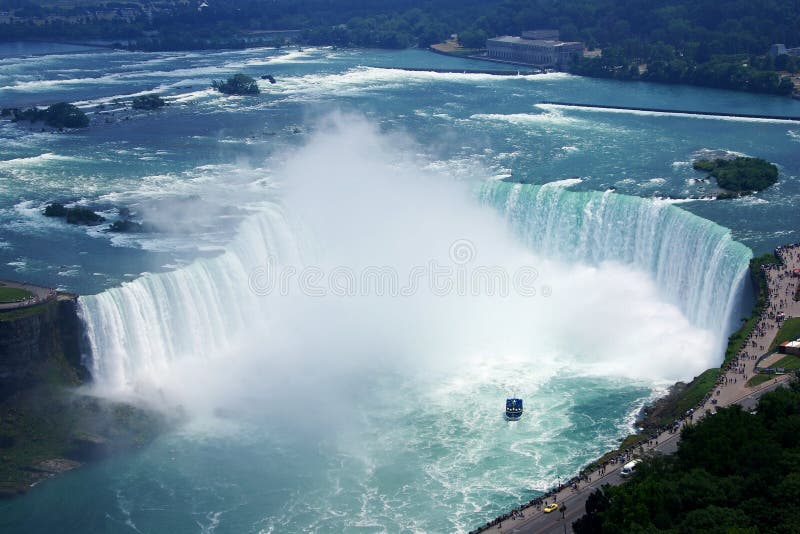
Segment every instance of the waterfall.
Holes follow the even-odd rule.
[[[525,243],[540,254],[570,261],[598,265],[606,261],[620,262],[650,275],[666,299],[678,306],[689,320],[698,327],[712,331],[723,341],[737,318],[732,316],[740,297],[752,253],[749,248],[733,240],[728,229],[665,202],[607,192],[576,192],[554,185],[535,186],[502,182],[488,182],[482,186],[479,194],[483,202],[493,206],[505,214],[512,228]]]
[[[296,240],[280,207],[272,206],[244,221],[235,239],[220,256],[196,261],[186,267],[163,273],[146,273],[137,279],[95,295],[79,297],[79,314],[85,326],[91,352],[91,371],[96,383],[111,391],[124,391],[131,387],[134,377],[146,374],[156,376],[167,369],[175,359],[187,356],[199,360],[232,347],[243,330],[253,327],[252,318],[263,305],[249,287],[248,280],[254,269],[265,264],[266,258],[277,257],[291,258],[297,253]]]
[[[99,387],[115,391],[130,391],[142,377],[159,377],[182,358],[199,363],[216,354],[236,354],[237,341],[255,331],[269,336],[269,313],[280,313],[280,303],[257,297],[248,284],[254,268],[262,266],[267,258],[283,258],[288,263],[301,256],[301,243],[295,228],[280,206],[274,205],[244,221],[234,241],[218,257],[198,260],[187,266],[170,272],[146,274],[119,287],[79,299],[80,315],[84,321],[92,355],[91,371]],[[537,186],[492,182],[483,184],[478,193],[480,200],[502,212],[519,239],[539,256],[593,265],[614,261],[650,275],[664,298],[677,306],[693,325],[709,331],[723,344],[751,255],[750,249],[732,240],[729,230],[664,202],[609,193],[573,192],[557,186]]]

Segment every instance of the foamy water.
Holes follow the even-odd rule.
[[[637,410],[675,378],[688,378],[719,361],[726,320],[739,317],[730,290],[749,253],[737,240],[762,250],[792,236],[800,191],[796,128],[783,124],[536,108],[541,100],[614,102],[791,115],[792,101],[699,89],[628,85],[565,75],[523,76],[413,72],[378,67],[477,69],[486,65],[413,51],[394,52],[309,49],[148,54],[110,51],[0,60],[0,100],[21,107],[61,100],[80,103],[91,115],[90,129],[62,134],[0,121],[0,265],[5,275],[82,291],[81,307],[95,348],[92,361],[99,393],[151,401],[166,411],[181,405],[190,420],[134,455],[124,455],[43,485],[24,498],[0,505],[10,531],[51,532],[73,523],[85,530],[260,532],[353,531],[463,532],[570,475],[628,433]],[[288,266],[396,266],[401,273],[432,258],[447,261],[453,242],[472,241],[481,266],[536,267],[536,298],[438,298],[425,291],[405,300],[316,298],[293,294],[280,298],[253,295],[248,276],[274,255]],[[730,202],[688,202],[672,207],[684,196],[713,196],[715,188],[689,165],[698,156],[721,151],[764,157],[781,165],[781,184],[754,197]],[[43,217],[40,209],[52,200],[89,207],[110,218],[106,224],[86,229]],[[209,82],[240,71],[258,78],[262,96],[228,97],[211,91]],[[152,234],[112,234],[104,230],[126,208],[133,219],[158,226]],[[171,104],[158,112],[131,112],[125,101],[156,90]],[[503,399],[514,392],[526,399],[526,416],[513,425],[502,420]],[[336,130],[320,118],[339,108],[357,111]],[[277,77],[274,85],[259,79],[266,72]]]

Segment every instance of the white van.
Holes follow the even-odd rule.
[[[620,477],[628,477],[635,473],[636,467],[641,461],[641,459],[635,459],[625,464],[622,469],[620,473]]]

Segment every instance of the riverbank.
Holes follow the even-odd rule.
[[[749,271],[758,292],[752,314],[730,338],[722,367],[707,370],[687,385],[679,383],[672,387],[669,394],[643,410],[645,418],[638,423],[643,432],[626,437],[618,449],[610,451],[581,470],[578,475],[478,528],[475,533],[496,527],[500,532],[541,532],[540,528],[530,526],[543,515],[543,508],[549,503],[561,503],[581,493],[583,503],[589,492],[599,486],[599,481],[621,483],[618,473],[624,463],[635,457],[656,451],[670,453],[676,451],[682,428],[713,413],[720,407],[751,402],[763,393],[788,382],[793,374],[774,375],[757,384],[748,386],[748,376],[753,377],[759,359],[779,330],[782,322],[777,316],[797,311],[800,316],[800,304],[787,296],[795,287],[786,283],[794,268],[800,267],[800,243],[777,248],[775,253],[752,258]],[[694,404],[693,399],[702,394],[700,401]]]
[[[740,78],[732,77],[725,83],[710,83],[712,76],[666,78],[652,75],[648,72],[647,62],[634,64],[627,68],[621,68],[617,65],[609,66],[592,66],[591,62],[602,63],[603,57],[591,51],[563,70],[576,75],[594,78],[611,79],[619,81],[640,81],[671,85],[685,85],[697,87],[707,87],[728,90],[785,96],[795,99],[800,99],[800,76],[791,73],[770,70],[754,72]],[[446,42],[433,45],[428,48],[432,52],[449,56],[518,66],[524,68],[537,68],[534,65],[491,58],[485,55],[484,49],[465,49],[450,45]],[[735,60],[731,63],[722,63],[719,70],[726,70],[730,67],[741,67],[741,60]],[[751,82],[763,82],[764,75],[776,78],[766,85]],[[708,64],[698,64],[696,69],[707,68]]]

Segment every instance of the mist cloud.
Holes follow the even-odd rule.
[[[475,168],[473,182],[430,170],[423,148],[401,134],[386,134],[360,116],[336,114],[319,121],[305,145],[290,153],[273,173],[280,201],[244,223],[237,238],[220,257],[170,273],[146,276],[96,299],[87,312],[117,325],[94,333],[99,387],[112,394],[133,394],[198,413],[220,413],[282,418],[311,396],[315,407],[303,419],[328,426],[348,425],[363,399],[362,392],[378,376],[395,376],[404,381],[428,381],[455,376],[471,366],[514,359],[515,365],[536,367],[545,359],[573,372],[654,381],[688,378],[713,364],[714,335],[690,325],[674,305],[665,303],[649,277],[618,264],[570,265],[536,255],[517,241],[507,222],[495,210],[474,200],[473,186],[491,174],[485,169]],[[266,294],[252,290],[252,273],[270,261],[275,269],[302,271],[311,267],[327,274],[343,268],[359,274],[370,268],[389,269],[402,275],[431,262],[458,268],[497,268],[512,274],[526,269],[536,273],[534,295],[485,291],[438,293],[425,283],[403,297],[377,292],[311,295],[300,290]],[[471,256],[464,263],[453,249],[454,243],[469,243]],[[151,326],[169,316],[170,327],[156,333]]]

